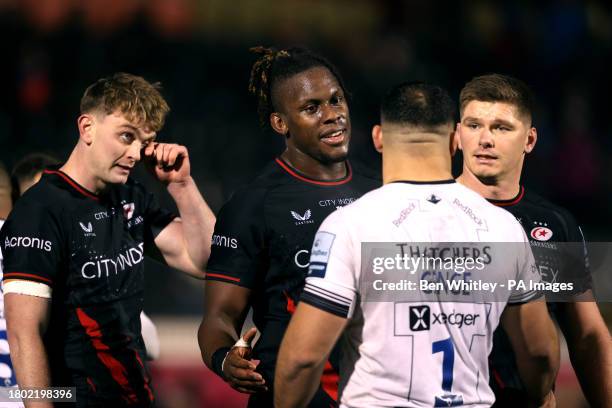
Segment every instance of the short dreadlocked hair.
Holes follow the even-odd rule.
[[[272,94],[275,85],[283,80],[315,67],[323,67],[329,70],[336,79],[343,91],[347,94],[344,82],[338,71],[329,61],[305,48],[296,47],[280,50],[258,46],[249,50],[261,56],[252,67],[249,85],[249,90],[257,99],[258,112],[261,126],[265,128],[269,126],[269,115],[278,110],[273,101]]]
[[[100,79],[87,88],[81,100],[80,109],[82,114],[100,110],[107,114],[111,114],[117,110],[123,114],[127,120],[136,123],[141,123],[152,131],[157,132],[162,128],[170,108],[160,92],[162,85],[158,82],[151,84],[141,77],[126,73],[116,73],[111,76]]]

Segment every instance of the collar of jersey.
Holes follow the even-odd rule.
[[[99,196],[82,186],[65,173],[59,170],[49,169],[43,171],[44,174],[55,175],[59,177],[71,187],[79,193],[84,196],[92,199],[97,201],[99,200]]]
[[[521,201],[525,194],[525,190],[523,186],[521,184],[518,194],[513,198],[504,200],[488,199],[486,200],[495,205],[503,207],[515,205],[517,204]]]
[[[444,180],[423,181],[403,180],[395,180],[389,183],[403,183],[408,184],[423,185],[427,185],[448,184],[452,184],[456,182],[454,179],[448,179]]]
[[[335,186],[344,184],[349,182],[352,178],[352,170],[350,165],[348,161],[345,162],[347,169],[347,175],[340,179],[328,181],[313,179],[301,173],[296,169],[292,167],[286,162],[281,158],[279,157],[274,160],[282,169],[288,173],[293,177],[301,181],[312,184],[324,186]]]

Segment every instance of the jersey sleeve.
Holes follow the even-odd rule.
[[[248,288],[254,287],[257,282],[257,276],[266,269],[266,229],[264,209],[265,192],[248,189],[237,192],[222,208],[218,214],[212,239],[211,253],[207,268],[205,279],[221,281],[234,284]]]
[[[61,224],[58,214],[53,213],[50,209],[28,201],[23,197],[9,216],[0,233],[1,245],[3,255],[4,270],[3,283],[6,293],[7,283],[14,281],[25,281],[32,282],[39,285],[30,285],[27,287],[36,287],[42,284],[52,288],[56,279],[62,262],[63,250]],[[15,286],[24,287],[24,283],[20,282]]]
[[[560,210],[560,216],[567,230],[567,239],[568,243],[563,247],[563,257],[560,280],[562,282],[572,282],[574,287],[573,294],[579,294],[593,288],[587,247],[583,233],[575,218],[567,210]]]
[[[512,288],[508,302],[510,304],[525,303],[539,298],[543,295],[540,291],[533,289],[535,283],[542,282],[529,241],[522,227],[513,218],[513,221],[516,225],[516,233],[518,238],[517,243],[512,245],[516,250],[515,256],[517,268],[515,281],[519,284]]]
[[[157,199],[153,193],[145,192],[146,196],[145,201],[145,210],[144,215],[145,227],[145,247],[150,246],[161,231],[171,222],[177,217],[177,214],[161,207]],[[124,211],[130,211],[130,208],[124,208]]]
[[[336,211],[326,218],[315,236],[311,253],[309,270],[305,286],[300,299],[301,301],[338,316],[345,318],[350,318],[354,310],[357,297],[358,278],[357,273],[360,266],[360,244],[356,244],[352,241],[350,233],[342,218],[342,211]]]

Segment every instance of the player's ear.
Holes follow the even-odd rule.
[[[84,141],[85,144],[89,145],[93,142],[93,138],[95,129],[95,120],[92,114],[83,114],[78,117],[77,122],[78,127],[79,131],[79,135],[80,139]]]
[[[536,144],[537,140],[537,130],[535,127],[531,127],[528,132],[527,137],[526,143],[524,151],[526,153],[530,153],[534,148]]]
[[[383,134],[381,125],[374,125],[372,129],[372,136],[373,144],[377,152],[382,153],[383,147]]]
[[[455,148],[454,152],[452,149],[451,152],[452,154],[456,153],[457,149],[462,151],[461,138],[460,139],[461,129],[461,124],[457,122],[455,129],[455,131],[452,137],[453,143]]]
[[[456,130],[452,130],[450,134],[449,141],[449,149],[451,156],[451,157],[455,155],[458,149],[458,139]]]
[[[270,115],[270,124],[272,128],[275,132],[284,136],[287,136],[289,130],[287,125],[281,114],[277,112],[272,112]]]

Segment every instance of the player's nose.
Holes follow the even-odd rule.
[[[129,147],[127,153],[127,157],[132,160],[136,162],[140,161],[141,157],[141,151],[142,147],[139,143],[133,142]]]
[[[485,127],[484,127],[482,131],[480,132],[479,137],[479,146],[484,147],[493,147],[494,145],[494,140],[493,135],[490,129]]]

